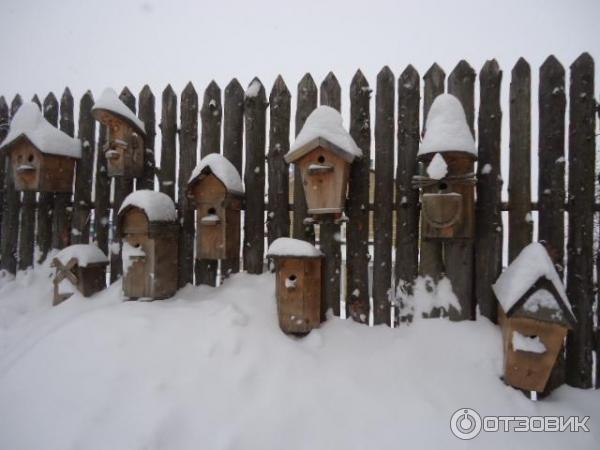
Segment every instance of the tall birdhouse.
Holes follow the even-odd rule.
[[[474,239],[475,225],[474,195],[476,180],[473,163],[477,160],[477,151],[473,137],[466,121],[465,113],[458,99],[450,94],[443,94],[435,98],[427,118],[424,137],[418,152],[420,172],[413,179],[414,186],[421,189],[421,235],[423,239]]]
[[[106,268],[108,264],[108,258],[97,246],[90,244],[78,244],[67,247],[59,252],[53,259],[51,266],[56,268],[55,276],[53,280],[54,288],[54,292],[53,305],[57,305],[67,299],[77,290],[82,293],[83,297],[88,297],[106,288]]]
[[[208,259],[213,260],[235,258],[239,258],[240,248],[240,214],[244,192],[242,181],[240,175],[234,166],[222,155],[214,153],[204,157],[193,171],[188,184],[188,195],[196,205],[197,215],[197,259]]]
[[[119,98],[114,90],[106,89],[95,103],[92,112],[93,117],[107,127],[108,133],[107,142],[103,149],[107,162],[107,174],[111,177],[117,177],[134,178],[142,176],[144,165],[145,147],[144,140],[146,136],[145,125]]]
[[[279,324],[283,332],[293,334],[305,334],[320,326],[321,318],[324,318],[324,305],[322,301],[322,265],[323,256],[321,252],[308,242],[289,238],[278,238],[271,244],[266,255],[274,260],[276,268],[276,293]]]
[[[59,130],[46,121],[37,105],[33,103],[26,103],[21,106],[12,120],[8,134],[1,147],[0,151],[8,153],[10,157],[12,173],[16,189],[24,191],[56,192],[69,193],[73,191],[73,179],[76,160],[81,159],[81,149],[80,140],[72,138]]]
[[[504,382],[512,386],[523,390],[543,393],[547,390],[550,377],[562,351],[567,331],[573,328],[576,322],[562,282],[546,249],[541,243],[532,243],[526,247],[501,275],[493,286],[493,290],[500,304],[500,322],[503,332],[504,362]]]
[[[300,169],[309,215],[330,214],[341,215],[344,209],[346,197],[350,167],[355,158],[360,158],[362,153],[348,132],[343,128],[341,115],[333,108],[326,106],[321,106],[313,111],[302,128],[290,150],[284,157],[286,162],[296,164]]]
[[[178,241],[179,225],[174,204],[170,197],[163,193],[146,190],[140,190],[132,193],[126,197],[118,213],[118,231],[122,241],[123,281],[123,292],[126,297],[133,299],[164,299],[172,296],[177,291],[178,249]]]

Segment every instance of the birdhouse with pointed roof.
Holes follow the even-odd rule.
[[[10,157],[12,173],[16,189],[23,191],[58,192],[69,193],[73,191],[73,180],[76,161],[81,158],[81,148],[80,141],[71,137],[54,127],[46,121],[37,105],[33,103],[26,103],[21,106],[12,120],[8,134],[0,147],[0,152],[6,152]]]
[[[240,248],[240,217],[244,190],[240,174],[229,160],[217,153],[213,153],[204,157],[193,171],[188,183],[188,196],[195,203],[197,214],[197,258],[213,260],[235,258],[239,258]]]
[[[321,106],[311,113],[288,153],[284,157],[286,162],[296,164],[300,169],[309,215],[332,214],[340,216],[344,209],[347,191],[350,166],[354,159],[362,157],[362,152],[348,132],[344,129],[340,112],[328,106]]]
[[[473,136],[467,123],[464,110],[459,100],[450,94],[442,94],[435,98],[427,117],[423,140],[418,152],[420,172],[413,179],[414,186],[421,189],[422,216],[421,225],[421,234],[423,239],[473,239],[475,230],[475,209],[474,204],[476,179],[474,172],[474,163],[477,158],[477,151]]]
[[[567,331],[573,328],[576,321],[563,285],[552,261],[544,245],[540,243],[532,243],[523,249],[518,256],[501,275],[492,287],[500,306],[500,321],[503,331],[504,363],[504,381],[511,386],[528,391],[544,392],[563,347]]]
[[[139,190],[128,195],[123,202],[118,214],[118,233],[122,240],[123,284],[123,292],[126,297],[133,299],[164,299],[172,296],[177,291],[178,249],[178,241],[179,227],[175,206],[171,198],[164,193],[146,190]]]
[[[108,133],[107,142],[102,150],[107,160],[107,174],[111,177],[117,177],[134,178],[142,176],[144,166],[145,148],[144,140],[146,136],[145,125],[119,98],[116,92],[110,88],[105,90],[95,103],[92,112],[93,117],[107,127]]]

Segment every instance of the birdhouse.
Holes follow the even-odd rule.
[[[313,111],[302,128],[290,150],[284,157],[286,162],[296,164],[300,169],[309,215],[331,214],[340,215],[344,210],[351,162],[362,156],[362,152],[348,132],[343,128],[341,115],[334,109],[327,106],[321,106]]]
[[[114,90],[106,89],[95,103],[92,112],[93,117],[106,126],[108,131],[107,142],[102,150],[107,160],[107,174],[111,177],[117,177],[134,178],[139,177],[143,174],[145,149],[144,140],[146,136],[144,123],[121,101]]]
[[[567,331],[573,328],[576,322],[562,282],[546,249],[541,243],[532,243],[526,247],[501,275],[492,287],[501,307],[500,320],[503,332],[504,364],[504,382],[512,386],[527,391],[544,392],[563,347]]]
[[[324,314],[322,299],[322,265],[323,256],[321,252],[308,242],[289,238],[278,238],[272,243],[266,255],[274,260],[276,268],[276,293],[279,324],[283,332],[293,334],[305,334],[318,327]]]
[[[108,264],[108,258],[97,246],[90,244],[78,244],[67,247],[59,252],[53,259],[51,266],[56,268],[55,276],[53,280],[54,288],[54,292],[53,305],[57,305],[67,299],[77,290],[82,293],[83,297],[88,297],[106,288],[106,268]]]
[[[473,137],[466,121],[465,113],[458,99],[450,94],[443,94],[435,98],[428,114],[424,137],[418,153],[420,173],[413,177],[413,185],[421,190],[421,236],[425,239],[473,239],[475,230],[475,208],[474,204],[476,179],[474,171],[474,163],[477,158],[477,151]]]
[[[179,224],[174,204],[170,197],[163,193],[146,190],[140,190],[132,193],[126,197],[118,213],[118,231],[122,241],[123,283],[123,294],[130,299],[164,299],[172,296],[177,291],[178,247]]]
[[[242,181],[240,175],[234,166],[226,158],[219,154],[214,153],[204,157],[193,171],[188,184],[188,195],[195,204],[197,212],[197,259],[208,259],[213,260],[235,258],[239,258],[240,248],[240,214],[244,192]]]
[[[8,153],[10,157],[12,173],[16,189],[24,191],[57,192],[69,193],[73,191],[73,179],[76,160],[81,158],[81,148],[80,141],[72,138],[59,130],[46,121],[37,105],[33,103],[26,103],[21,106],[12,120],[8,134],[1,147],[0,151]]]

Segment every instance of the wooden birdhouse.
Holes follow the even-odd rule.
[[[527,391],[543,393],[547,390],[550,377],[562,351],[567,331],[573,328],[576,322],[562,282],[546,249],[541,243],[532,243],[526,247],[501,275],[492,287],[500,305],[500,322],[503,332],[504,362],[504,382],[512,386]]]
[[[164,299],[172,296],[177,291],[178,249],[178,241],[179,225],[174,204],[170,197],[163,193],[146,190],[140,190],[134,192],[126,197],[118,213],[118,231],[122,241],[123,281],[123,295],[131,299]]]
[[[114,90],[106,89],[95,103],[92,112],[93,117],[106,126],[108,131],[107,143],[102,150],[107,160],[107,175],[113,177],[137,178],[142,175],[144,166],[145,148],[144,140],[146,136],[145,125],[119,98]]]
[[[467,124],[464,111],[458,99],[450,94],[443,94],[435,98],[428,115],[424,137],[418,153],[420,173],[413,177],[413,185],[421,190],[421,235],[423,239],[473,239],[475,230],[475,191],[476,179],[474,171],[474,163],[477,158],[477,151],[473,137]]]
[[[235,167],[222,155],[214,153],[203,158],[193,172],[188,183],[188,195],[195,204],[197,212],[197,259],[208,259],[213,260],[235,258],[239,258],[240,250],[240,214],[244,192],[241,178]]]
[[[82,293],[83,297],[88,297],[106,288],[106,268],[108,264],[108,258],[97,246],[90,244],[79,244],[69,246],[62,250],[53,258],[51,266],[56,268],[56,273],[53,280],[54,288],[54,292],[53,305],[57,305],[67,299],[77,290]]]
[[[57,192],[69,193],[73,191],[73,180],[76,160],[81,159],[81,148],[80,141],[72,138],[59,130],[46,121],[37,105],[33,103],[26,103],[21,106],[11,122],[9,132],[0,148],[1,152],[7,152],[10,157],[12,173],[16,189],[24,191]]]
[[[305,334],[318,327],[324,315],[324,306],[322,300],[322,265],[323,256],[320,251],[308,242],[289,238],[279,238],[274,241],[269,248],[267,256],[274,260],[276,269],[276,293],[279,324],[283,332],[294,334]]]
[[[300,169],[309,215],[329,214],[340,215],[344,210],[351,162],[362,156],[362,152],[350,135],[343,127],[342,118],[338,111],[327,106],[321,106],[313,111],[306,121],[290,150],[284,157],[286,162],[296,164]]]

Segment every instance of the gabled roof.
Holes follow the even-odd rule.
[[[99,113],[104,111],[116,116],[123,120],[136,130],[140,134],[144,137],[146,136],[145,126],[144,122],[139,119],[119,98],[116,92],[112,88],[107,88],[102,93],[98,100],[96,100],[92,109],[92,114],[97,120]]]
[[[217,153],[213,153],[204,157],[194,169],[187,184],[192,183],[203,176],[211,174],[221,181],[228,192],[240,196],[244,194],[244,187],[239,173],[233,164],[225,157]]]
[[[150,222],[173,222],[177,220],[177,214],[173,200],[167,195],[161,192],[146,190],[138,190],[128,195],[124,200],[118,212],[119,217],[129,209],[135,207],[141,209],[146,215]]]

